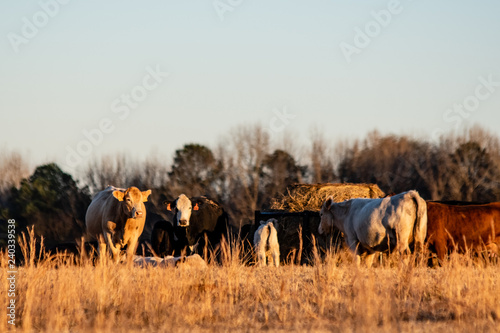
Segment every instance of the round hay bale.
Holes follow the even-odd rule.
[[[312,211],[319,211],[323,203],[328,197],[332,196],[335,202],[340,202],[355,198],[380,198],[386,195],[376,184],[362,184],[340,183],[326,183],[324,184],[293,184],[288,187],[286,193],[279,198],[272,199],[271,209],[280,210],[286,210],[291,212]]]

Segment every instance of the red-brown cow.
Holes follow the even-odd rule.
[[[500,202],[485,204],[471,204],[455,202],[452,204],[447,204],[443,202],[436,202],[428,201],[427,206],[428,212],[427,239],[430,249],[435,251],[440,260],[444,259],[449,250],[453,250],[456,247],[458,251],[463,253],[467,249],[472,248],[478,251],[487,250],[494,255],[499,255],[500,233]]]

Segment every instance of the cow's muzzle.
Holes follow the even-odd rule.
[[[187,220],[183,219],[181,220],[179,220],[178,225],[183,227],[187,227],[189,224],[189,222]]]
[[[143,212],[141,211],[136,211],[132,213],[132,218],[139,218],[143,216]]]

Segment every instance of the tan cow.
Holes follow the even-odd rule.
[[[151,193],[151,190],[141,192],[138,188],[132,187],[125,189],[117,188],[110,186],[94,197],[86,213],[86,220],[87,234],[92,237],[97,239],[99,244],[99,251],[101,259],[105,255],[107,246],[114,260],[118,261],[122,247],[127,246],[127,259],[131,261],[137,247],[138,239],[144,228],[146,214],[146,210],[144,204]]]

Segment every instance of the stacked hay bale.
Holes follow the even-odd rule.
[[[319,211],[323,203],[328,197],[332,196],[335,202],[340,202],[355,198],[380,198],[386,195],[376,184],[362,184],[340,183],[326,183],[324,184],[292,184],[287,189],[287,193],[278,198],[273,200],[271,207],[274,210],[286,210],[291,212],[310,211]]]
[[[279,219],[278,237],[280,244],[281,259],[287,262],[292,262],[299,264],[310,262],[312,259],[313,243],[313,235],[319,247],[320,252],[324,252],[332,245],[336,248],[342,245],[343,240],[340,233],[335,233],[329,237],[325,237],[318,234],[318,228],[320,221],[319,212],[324,201],[331,196],[336,203],[355,198],[380,198],[386,195],[376,184],[326,183],[324,184],[294,184],[288,187],[286,193],[279,198],[275,198],[272,202],[271,209],[277,213],[281,211],[301,213],[294,216],[285,216]]]

